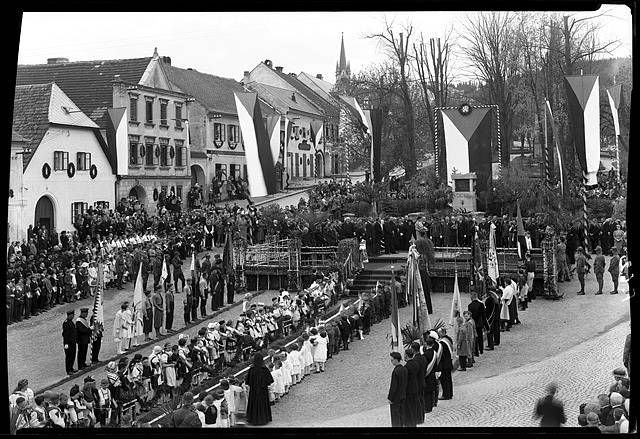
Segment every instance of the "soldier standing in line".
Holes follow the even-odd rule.
[[[89,322],[87,320],[89,309],[87,308],[81,308],[80,315],[76,321],[76,328],[78,351],[78,369],[83,369],[87,366],[86,361],[88,349],[92,332]]]
[[[77,332],[76,326],[74,322],[73,322],[75,311],[71,310],[67,312],[67,319],[62,323],[63,330],[62,334],[63,338],[63,343],[65,354],[65,366],[67,374],[71,375],[77,371],[73,367],[76,356]]]
[[[13,304],[15,296],[15,286],[14,279],[10,278],[8,283],[6,286],[6,294],[7,304],[6,306],[7,324],[11,324],[13,316],[14,308]]]
[[[172,328],[173,319],[175,303],[174,302],[174,284],[170,280],[167,284],[167,287],[165,295],[165,328],[167,333],[171,333],[175,332]]]

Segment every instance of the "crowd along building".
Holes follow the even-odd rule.
[[[153,214],[157,211],[157,202],[163,190],[166,194],[173,193],[183,201],[191,183],[188,126],[188,107],[191,101],[190,96],[175,88],[168,79],[162,58],[155,49],[153,55],[145,58],[72,62],[65,58],[50,58],[46,64],[17,66],[16,86],[54,82],[97,126],[105,142],[108,159],[116,175],[115,183],[111,188],[115,202],[134,199],[149,212]],[[75,185],[67,189],[72,192],[80,189]]]

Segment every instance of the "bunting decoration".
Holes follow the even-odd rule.
[[[546,116],[548,116],[550,121],[552,136],[554,140],[555,148],[557,154],[559,167],[560,183],[560,187],[562,196],[566,195],[565,194],[564,187],[564,171],[561,151],[560,151],[558,139],[559,135],[557,131],[554,118],[549,101],[545,99],[545,106]]]
[[[391,284],[391,343],[392,351],[400,352],[400,343],[401,337],[400,326],[399,311],[397,293],[396,289],[396,285],[393,280]],[[395,277],[392,271],[392,279]]]
[[[583,173],[585,186],[592,186],[597,185],[597,174],[600,163],[600,118],[599,95],[599,77],[594,75],[578,75],[576,76],[565,76],[564,80],[568,98],[568,113],[571,124],[576,154]]]
[[[249,92],[245,93],[239,92],[234,92],[236,107],[239,121],[245,144],[245,153],[247,164],[247,175],[251,197],[259,197],[277,193],[277,184],[275,174],[275,169],[270,142],[258,102],[256,93]]]
[[[446,166],[442,170],[447,172],[446,179],[449,185],[453,185],[452,175],[454,171],[461,174],[473,172],[477,173],[477,186],[479,191],[486,190],[492,175],[491,124],[491,117],[486,117],[490,114],[491,106],[472,107],[468,104],[464,104],[457,108],[446,107],[440,110],[442,116],[446,156]]]
[[[497,285],[497,280],[499,275],[496,246],[495,232],[496,228],[495,224],[492,221],[490,225],[489,243],[487,259],[487,275],[491,278],[493,282]]]

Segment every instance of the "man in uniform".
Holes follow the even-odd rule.
[[[77,361],[78,365],[78,369],[83,369],[87,366],[86,363],[88,348],[92,332],[90,325],[87,319],[89,310],[88,308],[81,308],[80,315],[76,321],[77,341],[78,349],[78,357]]]
[[[172,328],[173,319],[175,303],[174,302],[174,290],[175,286],[169,281],[167,284],[167,289],[165,295],[165,328],[168,333],[176,332]]]
[[[122,284],[124,274],[126,270],[126,264],[125,259],[123,255],[123,251],[118,251],[116,258],[116,284],[118,289],[121,290],[123,289]]]
[[[414,360],[419,364],[418,375],[418,390],[417,396],[418,398],[418,404],[419,408],[417,414],[416,423],[420,424],[424,423],[425,406],[424,402],[425,382],[428,364],[426,359],[422,353],[420,343],[416,342],[411,342],[411,349],[414,353]]]
[[[427,337],[424,337],[425,343],[422,350],[422,356],[424,357],[426,364],[425,368],[423,394],[424,413],[430,413],[437,404],[438,396],[438,384],[436,376],[437,362],[438,357],[436,347],[436,341],[438,337],[437,333],[434,331],[430,331],[430,333],[425,333]]]
[[[143,305],[143,332],[145,336],[145,341],[151,340],[149,335],[152,331],[153,325],[153,305],[151,301],[151,291],[145,291],[146,298]]]
[[[164,305],[164,301],[161,290],[161,285],[156,285],[154,294],[151,299],[152,308],[153,310],[153,319],[156,338],[158,338],[162,335],[161,330],[163,322]]]
[[[77,331],[76,325],[73,321],[75,312],[74,310],[67,311],[67,319],[64,321],[62,326],[63,330],[62,334],[63,338],[63,343],[65,354],[65,366],[67,374],[71,375],[77,371],[73,367],[76,357]]]
[[[594,295],[600,295],[604,293],[602,291],[604,279],[605,263],[605,259],[602,253],[602,249],[599,245],[595,247],[596,255],[594,259],[593,266],[595,276],[598,283],[598,290]]]
[[[488,294],[484,302],[486,319],[485,320],[485,328],[487,335],[487,350],[494,350],[494,347],[500,345],[500,309],[501,303],[493,287],[488,289]]]
[[[479,354],[483,354],[484,347],[483,342],[483,328],[487,327],[486,318],[486,311],[485,306],[478,298],[476,291],[471,291],[470,296],[471,302],[468,306],[468,310],[471,314],[471,316],[475,323],[476,335],[476,342],[473,350],[475,356],[479,356]]]
[[[620,260],[617,249],[615,247],[611,249],[612,255],[610,262],[609,268],[608,270],[612,278],[612,281],[614,286],[614,290],[609,293],[612,294],[618,294],[618,283],[620,274],[619,272]]]
[[[101,348],[101,342],[103,335],[103,323],[97,322],[95,313],[93,313],[90,320],[90,326],[92,331],[91,352],[91,363],[96,365],[99,361],[99,352]]]
[[[585,274],[588,274],[591,268],[590,264],[587,261],[584,253],[584,249],[581,245],[577,250],[576,263],[576,270],[580,284],[581,290],[576,294],[581,295],[585,295],[584,288],[585,280],[584,282]]]

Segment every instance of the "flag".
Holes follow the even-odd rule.
[[[137,319],[139,314],[144,307],[144,303],[145,299],[142,276],[142,263],[140,263],[137,278],[134,289],[133,298],[133,313],[134,323]],[[134,324],[134,335],[140,335],[135,333],[136,332],[137,324]]]
[[[519,259],[523,259],[528,249],[525,237],[525,232],[521,213],[519,199],[517,202],[517,215],[516,219],[517,225],[517,243],[518,253]]]
[[[600,117],[599,94],[599,77],[595,75],[573,75],[564,77],[568,100],[568,115],[570,119],[576,154],[584,176],[585,186],[597,185],[597,174],[600,163]]]
[[[476,172],[477,176],[477,186],[479,191],[487,190],[487,185],[492,173],[491,126],[490,108],[469,107],[471,111],[462,113],[458,108],[441,110],[443,125],[445,149],[445,158],[446,166],[441,167],[446,174],[442,181],[447,181],[449,185],[453,185],[452,174],[454,169],[461,174]]]
[[[398,301],[395,282],[391,282],[391,327],[392,347],[392,351],[401,352],[399,347],[401,338],[400,333],[400,325],[399,312]]]
[[[194,277],[195,273],[195,249],[192,254],[192,258],[190,266],[191,276]]]
[[[168,275],[167,270],[167,265],[166,260],[163,259],[162,264],[162,272],[160,277],[161,281],[161,283],[164,283],[165,279],[167,279]]]
[[[317,148],[318,142],[320,139],[321,134],[322,136],[323,127],[323,123],[322,121],[312,120],[310,124],[310,136],[313,143],[315,148]]]
[[[419,254],[414,245],[410,245],[407,263],[407,290],[411,291],[414,298],[413,305],[413,322],[421,334],[431,328],[431,324],[430,319],[426,305],[426,299],[424,295],[424,291],[418,262]]]
[[[247,163],[247,176],[249,184],[249,190],[252,197],[258,197],[277,193],[274,163],[268,134],[262,116],[256,93],[234,92],[236,107],[239,121],[245,144],[245,155]]]
[[[280,115],[278,114],[267,116],[266,121],[266,127],[269,139],[270,147],[272,155],[273,163],[277,163],[280,153]]]
[[[92,337],[94,340],[101,335],[104,328],[104,319],[103,296],[103,282],[104,284],[103,276],[104,276],[102,263],[99,263],[97,268],[98,272],[96,294],[95,294],[91,320],[94,327],[92,333]]]
[[[619,84],[607,89],[607,94],[612,114],[614,125],[615,135],[620,137],[619,111],[622,95],[622,86],[623,85]]]
[[[342,95],[339,95],[340,100],[347,106],[351,112],[358,120],[366,133],[371,133],[371,127],[368,123],[368,120],[364,112],[354,97]]]
[[[459,289],[457,271],[455,272],[454,289],[452,298],[452,302],[450,314],[450,319],[449,324],[453,325],[457,316],[461,315],[462,309],[462,305],[460,293]]]
[[[225,273],[229,274],[233,272],[233,252],[231,235],[230,231],[226,233],[225,246],[223,252],[223,265]]]
[[[173,265],[170,266],[169,275],[169,280],[168,285],[169,283],[168,291],[174,292],[175,294],[174,272],[174,268]],[[164,293],[164,288],[163,291]]]
[[[555,126],[555,122],[549,101],[545,99],[546,106],[546,110],[550,121],[552,135],[554,140],[555,147],[558,158],[559,169],[560,175],[560,183],[561,193],[564,197],[564,173],[563,169],[562,156],[560,151],[558,139],[559,133],[557,133]]]
[[[489,244],[487,259],[488,269],[488,275],[493,281],[497,286],[497,280],[499,276],[497,256],[495,234],[496,227],[493,221],[490,225]]]

